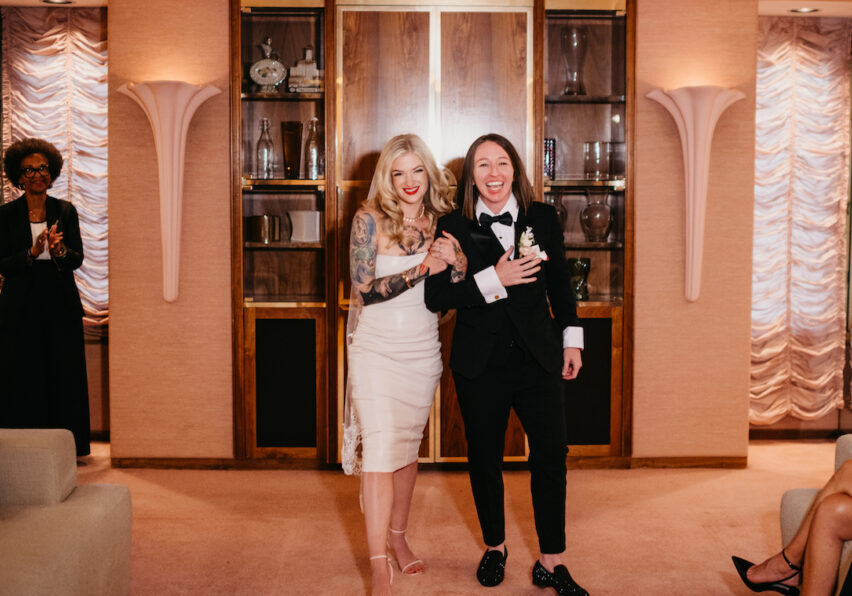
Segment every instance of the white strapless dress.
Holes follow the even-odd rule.
[[[393,472],[417,460],[420,445],[442,369],[437,315],[426,308],[424,300],[424,283],[420,282],[412,288],[389,300],[363,307],[349,349],[349,376],[352,400],[361,428],[363,472]],[[404,256],[376,255],[376,278],[402,272],[422,262],[426,253]]]

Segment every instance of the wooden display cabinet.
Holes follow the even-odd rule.
[[[571,458],[589,456],[619,458],[629,455],[629,408],[623,397],[629,394],[629,361],[624,358],[632,311],[631,281],[632,277],[632,206],[628,157],[632,79],[628,13],[624,10],[569,10],[570,2],[557,2],[559,9],[545,11],[543,50],[544,140],[551,139],[553,153],[543,158],[541,172],[545,201],[555,206],[563,224],[565,255],[570,260],[584,259],[588,265],[587,278],[584,284],[577,268],[576,283],[579,315],[585,331],[584,366],[578,379],[565,383],[566,419]],[[608,217],[609,228],[599,225]],[[596,155],[595,148],[605,151]]]
[[[317,118],[321,134],[328,124],[326,109],[328,101],[326,11],[322,3],[296,1],[297,6],[270,7],[268,2],[232,2],[232,104],[235,159],[233,230],[235,368],[238,372],[235,387],[236,453],[239,458],[266,458],[307,460],[319,463],[328,459],[329,334],[334,332],[329,320],[329,296],[333,299],[334,243],[334,195],[328,197],[329,177],[323,172],[313,180],[305,168],[307,157],[304,153],[310,119]],[[252,65],[264,57],[262,43],[272,47],[271,56],[288,69],[288,77],[272,89],[262,87],[249,76]],[[316,88],[295,90],[294,64],[311,54],[323,76]],[[259,170],[256,149],[263,119],[269,120],[274,159],[271,179]],[[284,122],[295,123],[302,136],[290,145],[289,166],[285,169]],[[323,143],[322,153],[328,161],[328,143]]]

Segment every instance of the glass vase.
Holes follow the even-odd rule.
[[[567,263],[569,271],[571,289],[574,295],[575,300],[580,301],[584,301],[589,299],[589,293],[587,281],[590,270],[590,258],[568,258]]]
[[[561,51],[566,73],[566,83],[563,93],[565,95],[585,95],[586,93],[583,81],[583,66],[588,44],[587,45],[588,32],[585,27],[567,27],[562,30],[561,37]]]
[[[585,193],[587,203],[580,213],[580,222],[587,241],[592,242],[606,242],[612,223],[612,217],[611,208],[607,202],[609,195],[608,191],[600,192],[590,191],[586,190]]]

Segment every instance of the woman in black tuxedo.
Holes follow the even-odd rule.
[[[67,428],[74,434],[78,457],[91,452],[88,394],[82,324],[83,310],[73,272],[83,262],[83,251],[76,208],[69,202],[48,196],[47,191],[61,172],[63,158],[55,146],[41,139],[28,138],[14,143],[7,148],[4,157],[4,170],[9,180],[24,192],[19,198],[0,206],[0,274],[4,278],[0,295],[0,426],[23,428]]]
[[[481,585],[496,586],[503,580],[506,558],[502,468],[504,437],[511,408],[515,410],[529,439],[532,501],[541,554],[531,573],[534,585],[555,588],[558,594],[587,594],[572,579],[561,557],[565,550],[566,440],[562,380],[575,378],[581,366],[582,335],[564,257],[562,230],[553,207],[534,201],[534,194],[517,152],[508,139],[492,133],[476,139],[467,153],[459,186],[461,208],[439,219],[435,237],[447,231],[455,237],[469,262],[466,280],[452,284],[447,270],[426,279],[425,296],[427,307],[434,311],[458,310],[450,361],[467,439],[470,481],[486,548],[476,574]]]

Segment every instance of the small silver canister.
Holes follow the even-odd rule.
[[[245,239],[249,242],[257,242],[267,244],[280,241],[280,217],[275,215],[266,214],[258,216],[249,216],[245,217]]]

